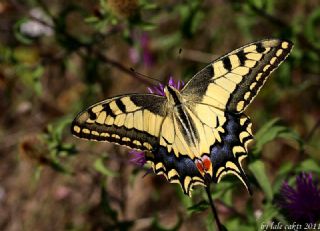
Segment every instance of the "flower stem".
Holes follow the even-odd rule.
[[[216,208],[215,207],[211,194],[210,187],[210,185],[208,185],[204,188],[206,188],[207,195],[208,197],[212,212],[214,216],[218,230],[219,231],[223,231],[224,229],[219,219]]]

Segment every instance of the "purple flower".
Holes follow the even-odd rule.
[[[133,149],[129,151],[130,159],[129,161],[134,164],[140,167],[143,167],[146,162],[146,160],[145,155],[143,151],[138,151]]]
[[[313,180],[312,173],[303,173],[296,177],[296,186],[295,188],[289,185],[287,181],[284,182],[280,190],[280,197],[277,201],[278,206],[283,209],[288,218],[293,221],[300,222],[304,222],[313,223],[319,221],[320,217],[320,190],[317,179]]]
[[[153,94],[162,95],[160,96],[165,96],[164,89],[165,87],[166,86],[160,83],[158,86],[149,87],[147,88],[149,92],[149,93]],[[178,80],[176,83],[171,75],[168,82],[168,85],[173,87],[179,90],[184,86],[184,82],[182,80]]]
[[[138,34],[133,32],[132,35],[133,40],[136,41],[137,41],[137,46],[131,47],[129,50],[129,57],[132,63],[133,62],[135,64],[139,63],[141,60],[145,66],[150,67],[154,64],[154,58],[151,51],[150,46],[150,39],[148,35],[149,34],[144,33],[140,35],[136,35]]]
[[[143,62],[146,66],[151,67],[153,65],[154,61],[154,59],[150,49],[150,41],[149,36],[145,33],[143,33],[141,37],[141,45],[143,56]]]

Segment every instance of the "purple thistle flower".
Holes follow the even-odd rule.
[[[283,209],[289,219],[293,221],[300,222],[309,222],[313,223],[319,221],[320,217],[320,189],[317,184],[318,184],[317,179],[313,180],[312,173],[303,173],[296,177],[296,187],[294,188],[289,185],[287,181],[284,182],[280,190],[280,197],[277,201],[278,206]]]
[[[132,63],[136,64],[139,62],[140,56],[139,58],[139,53],[136,48],[132,47],[129,49],[129,57]]]
[[[149,92],[149,93],[153,94],[162,95],[160,96],[165,96],[164,89],[165,87],[166,86],[160,83],[158,86],[149,87],[147,88]],[[184,86],[184,82],[182,80],[178,80],[176,83],[171,75],[168,82],[168,85],[173,87],[179,90]]]
[[[153,65],[154,61],[154,59],[150,49],[150,41],[149,36],[145,33],[143,33],[141,37],[141,46],[143,54],[143,62],[146,66],[151,67]]]
[[[143,151],[138,151],[133,149],[129,151],[129,155],[131,156],[129,162],[134,164],[140,167],[143,167],[146,162],[146,160],[145,155]]]
[[[150,39],[147,33],[142,33],[140,36],[137,32],[133,32],[132,35],[133,40],[136,41],[136,45],[131,47],[129,50],[129,57],[132,63],[136,64],[142,61],[145,66],[149,67],[153,66],[154,62],[154,58],[150,48]]]

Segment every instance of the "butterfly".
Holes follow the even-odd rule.
[[[146,158],[156,174],[163,174],[169,182],[180,184],[185,194],[190,196],[194,185],[201,185],[206,186],[211,182],[218,183],[224,175],[230,173],[236,175],[251,193],[250,185],[241,165],[242,160],[247,157],[248,145],[253,139],[250,118],[243,113],[260,90],[269,76],[290,53],[293,45],[290,41],[278,39],[267,39],[243,46],[217,59],[208,65],[191,78],[180,91],[171,85],[164,86],[164,96],[152,94],[129,94],[112,97],[93,105],[78,114],[72,123],[71,128],[72,134],[78,137],[90,140],[107,141],[139,150],[147,151]]]

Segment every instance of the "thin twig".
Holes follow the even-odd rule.
[[[319,119],[307,134],[304,140],[304,143],[306,143],[311,140],[311,139],[315,133],[316,131],[320,126],[320,119]],[[305,153],[305,148],[303,144],[300,148],[299,154],[301,155],[299,156],[303,156]]]
[[[145,79],[141,78],[132,71],[118,62],[109,58],[101,53],[96,51],[97,52],[94,52],[98,58],[104,62],[109,64],[121,71],[127,74],[148,86],[153,85],[153,83]]]
[[[247,2],[250,8],[260,16],[265,18],[269,21],[276,25],[280,26],[281,27],[288,27],[288,25],[282,20],[274,16],[269,14],[265,11],[263,9],[259,8],[249,1]]]
[[[316,131],[320,126],[320,118],[315,124],[307,135],[305,139],[306,143],[307,142],[312,138]]]
[[[102,61],[106,63],[111,65],[117,69],[123,72],[136,79],[144,84],[149,86],[154,84],[153,83],[147,80],[140,77],[128,68],[121,64],[121,63],[109,58],[103,54],[99,51],[92,49],[94,45],[98,43],[95,42],[93,46],[92,44],[86,44],[80,41],[74,37],[70,35],[65,31],[64,31],[63,35],[68,38],[73,40],[76,43],[83,47],[87,48],[87,50],[94,50],[93,53]],[[51,25],[51,24],[45,21],[31,15],[27,9],[26,9],[19,3],[15,0],[11,0],[11,1],[19,11],[24,13],[28,15],[28,17],[46,26],[50,27],[54,29],[56,25]],[[42,10],[55,22],[53,16],[50,12],[45,4],[40,0],[38,0],[38,4],[39,3]],[[108,35],[108,32],[106,35],[102,34],[101,37],[98,42],[102,41],[104,37]],[[119,28],[114,29],[110,30],[110,34],[111,33],[115,31],[118,31]]]
[[[33,16],[28,9],[27,9],[20,3],[15,0],[11,0],[11,2],[18,11],[27,15],[27,17],[28,17],[34,21],[35,21],[43,25],[52,28],[50,29],[54,29],[54,25],[38,17]],[[50,19],[51,20],[51,15],[47,15]],[[48,13],[43,10],[43,12],[47,14]]]
[[[214,216],[218,230],[218,231],[222,231],[224,230],[222,225],[219,219],[216,208],[215,207],[211,194],[210,189],[210,185],[208,185],[205,187],[206,191],[208,197],[212,212]]]
[[[50,11],[47,5],[41,0],[36,0],[36,1],[40,6],[43,11],[49,16],[50,16],[50,18],[54,20],[55,19],[53,15]]]

